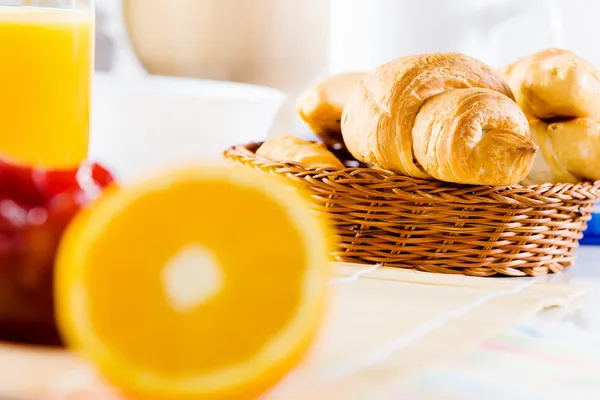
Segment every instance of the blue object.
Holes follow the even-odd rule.
[[[584,236],[582,240],[580,240],[580,245],[600,245],[600,208],[597,207],[594,213],[592,213],[592,219],[588,223],[588,229],[584,232]]]

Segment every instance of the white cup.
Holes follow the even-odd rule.
[[[264,140],[277,113],[286,96],[277,90],[253,85],[182,78],[153,77],[117,78],[96,74],[92,110],[92,126],[90,142],[90,159],[101,162],[114,171],[121,180],[129,181],[162,169],[174,167],[193,162],[222,163],[222,152],[231,145]]]

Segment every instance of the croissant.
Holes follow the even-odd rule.
[[[516,100],[529,119],[532,138],[540,149],[530,174],[523,181],[527,184],[556,183],[573,183],[584,180],[600,180],[600,133],[598,125],[600,121],[600,76],[590,63],[565,50],[549,49],[534,54],[516,62],[505,69],[504,74],[508,83],[514,92]]]
[[[417,178],[429,178],[465,184],[510,185],[519,182],[530,172],[537,148],[530,138],[527,118],[513,100],[513,95],[507,84],[486,65],[472,58],[456,53],[436,53],[400,58],[379,67],[362,79],[346,105],[342,120],[342,131],[345,144],[354,157],[365,163]]]
[[[256,152],[256,155],[275,161],[291,161],[310,166],[344,168],[342,162],[331,152],[326,147],[324,143],[315,143],[291,136],[286,135],[269,139],[262,144]]]
[[[330,76],[318,82],[313,86],[305,91],[297,100],[297,110],[299,114],[315,134],[328,143],[342,143],[341,126],[341,118],[346,101],[360,80],[366,74],[357,72],[350,72]]]

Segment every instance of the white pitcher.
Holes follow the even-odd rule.
[[[367,70],[400,56],[439,51],[454,51],[463,53],[479,59],[494,67],[499,67],[535,51],[549,47],[564,47],[562,19],[555,0],[331,0],[330,47],[329,59],[330,73],[355,70]]]

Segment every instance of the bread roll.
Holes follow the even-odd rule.
[[[553,183],[573,183],[584,180],[600,180],[600,134],[598,126],[600,119],[600,76],[591,64],[568,51],[557,49],[549,49],[534,54],[518,61],[505,69],[504,74],[515,95],[516,100],[527,116],[531,127],[532,139],[539,145],[540,150],[530,173],[523,182],[530,184]]]
[[[434,178],[455,183],[494,185],[511,185],[519,182],[530,172],[537,146],[531,141],[526,117],[514,101],[513,95],[507,84],[486,65],[472,58],[456,53],[435,53],[401,58],[381,66],[363,78],[346,105],[342,121],[342,131],[345,144],[354,157],[365,163],[417,178]]]
[[[318,82],[302,94],[297,101],[297,110],[302,119],[304,120],[314,133],[326,142],[331,144],[342,142],[341,129],[341,118],[345,104],[350,95],[354,90],[360,80],[365,74],[358,72],[349,72],[330,76]]]
[[[337,168],[345,168],[340,160],[336,158],[334,154],[327,149],[324,143],[315,143],[291,136],[281,136],[272,138],[263,143],[256,153],[256,155],[275,161],[290,161],[299,163],[308,166],[330,167]]]

